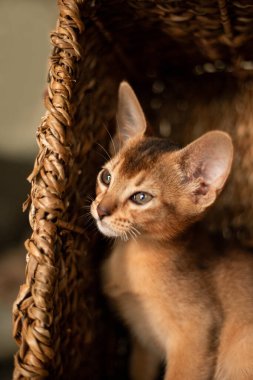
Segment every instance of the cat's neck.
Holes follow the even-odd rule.
[[[181,252],[190,251],[194,256],[194,251],[198,256],[202,255],[202,251],[209,252],[216,251],[215,247],[218,245],[221,252],[223,246],[222,241],[223,241],[220,236],[211,236],[206,230],[201,222],[194,223],[194,224],[181,233],[171,238],[155,239],[153,236],[143,235],[138,236],[136,239],[131,239],[127,241],[117,240],[116,243],[117,246],[133,248],[133,249],[138,246],[143,248],[143,250],[154,251],[166,251],[175,252],[177,255]]]
[[[162,239],[157,238],[151,235],[141,235],[135,238],[132,238],[126,241],[119,239],[116,240],[115,243],[117,246],[126,247],[136,247],[134,246],[142,247],[149,250],[151,249],[156,251],[159,250],[167,250],[173,247],[173,250],[185,247],[191,243],[194,239],[192,227],[183,232],[173,237],[165,237]]]

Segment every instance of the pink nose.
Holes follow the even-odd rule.
[[[110,215],[110,211],[105,207],[100,204],[97,207],[97,213],[100,220],[102,220],[105,216],[109,216]]]

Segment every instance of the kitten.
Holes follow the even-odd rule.
[[[142,109],[131,87],[125,81],[120,85],[117,117],[118,127],[118,138],[122,146],[115,156],[105,164],[97,179],[96,198],[91,206],[91,214],[95,218],[98,228],[104,235],[115,238],[113,249],[102,267],[103,290],[121,317],[129,327],[133,337],[133,348],[130,367],[130,377],[134,380],[152,380],[156,378],[160,363],[166,362],[165,380],[232,380],[253,379],[253,258],[249,253],[226,247],[209,239],[197,227],[197,222],[209,206],[211,206],[222,189],[230,172],[234,148],[228,134],[218,131],[209,132],[182,149],[164,139],[145,137],[146,123]]]

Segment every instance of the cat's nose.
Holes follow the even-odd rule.
[[[97,207],[97,213],[100,220],[102,220],[105,216],[109,216],[110,215],[110,211],[105,207],[100,204]]]

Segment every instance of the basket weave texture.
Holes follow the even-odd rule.
[[[231,180],[215,211],[208,220],[210,228],[220,230],[227,239],[235,233],[244,244],[252,245],[253,213],[250,200],[253,187],[252,164],[253,127],[251,129],[253,91],[251,81],[253,69],[253,5],[251,0],[188,0],[184,1],[136,0],[58,0],[59,14],[55,30],[51,36],[53,46],[48,75],[48,93],[45,99],[46,112],[37,133],[39,151],[30,177],[31,193],[24,207],[30,206],[30,221],[32,234],[25,244],[28,253],[25,284],[21,286],[13,308],[13,334],[19,346],[15,359],[14,379],[70,378],[87,379],[124,378],[118,377],[114,357],[115,327],[107,312],[99,292],[99,262],[104,250],[103,244],[86,224],[82,215],[87,196],[93,195],[96,175],[101,160],[96,143],[108,146],[109,138],[106,128],[113,129],[118,85],[124,78],[134,86],[151,123],[162,134],[164,124],[173,138],[184,144],[207,130],[217,128],[229,131],[234,139],[237,155]]]

